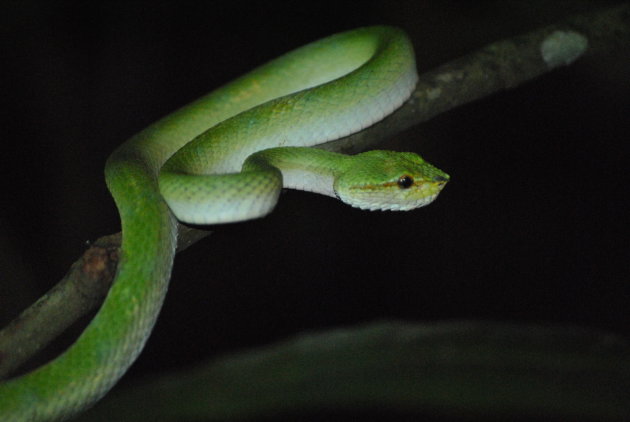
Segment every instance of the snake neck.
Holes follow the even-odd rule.
[[[303,147],[280,147],[263,150],[250,156],[243,165],[242,172],[266,170],[270,167],[277,168],[282,172],[283,188],[297,189],[316,193],[332,197],[337,197],[334,188],[334,181],[348,167],[351,157],[341,154],[318,149]]]

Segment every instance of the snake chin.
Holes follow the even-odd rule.
[[[438,195],[437,193],[417,199],[402,202],[386,203],[381,201],[357,200],[349,199],[345,197],[337,195],[338,198],[345,203],[350,205],[355,208],[363,210],[376,211],[408,211],[428,205],[434,201]]]

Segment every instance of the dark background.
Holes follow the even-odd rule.
[[[301,332],[390,318],[427,322],[465,318],[548,324],[573,324],[629,335],[630,232],[628,225],[630,75],[630,55],[617,53],[584,59],[511,90],[445,113],[384,143],[385,148],[416,151],[453,177],[435,204],[410,213],[360,212],[329,198],[301,192],[286,192],[274,213],[266,219],[221,227],[211,236],[177,257],[170,290],[154,333],[124,383],[146,373],[180,367],[195,361],[281,340]],[[555,22],[569,15],[602,7],[605,2],[547,1],[363,1],[350,8],[326,2],[279,3],[219,1],[196,7],[174,2],[87,6],[80,2],[6,2],[1,22],[1,127],[0,272],[0,324],[9,320],[61,278],[69,266],[85,250],[85,242],[119,230],[117,213],[103,181],[103,165],[109,153],[121,142],[160,117],[259,64],[293,48],[337,31],[378,23],[397,25],[408,31],[415,45],[420,73],[493,42]]]

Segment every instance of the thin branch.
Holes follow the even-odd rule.
[[[356,152],[370,148],[395,133],[427,120],[443,112],[503,90],[510,89],[563,65],[569,64],[581,56],[591,56],[621,49],[630,44],[630,4],[626,3],[610,9],[569,18],[565,21],[523,35],[493,43],[473,53],[448,63],[422,75],[412,97],[396,112],[378,124],[361,132],[321,146],[326,149],[347,152]],[[117,262],[120,234],[103,237],[96,241],[72,267],[62,281],[0,332],[0,378],[15,370],[20,364],[40,350],[76,320],[99,306],[112,281]],[[180,226],[178,252],[206,236],[208,232]]]
[[[0,377],[5,376],[45,346],[78,319],[100,304],[111,284],[116,267],[121,236],[117,234],[100,238],[88,249],[80,259],[73,264],[66,275],[59,283],[27,309],[0,332]]]
[[[121,239],[121,232],[99,238],[87,249],[81,258],[74,263],[60,282],[0,331],[0,379],[5,378],[31,357],[41,350],[71,325],[101,304],[112,283],[118,262]],[[177,251],[179,252],[207,236],[210,232],[180,226]]]
[[[571,17],[559,23],[544,27],[522,35],[492,43],[474,52],[445,64],[421,75],[412,97],[400,109],[377,124],[359,133],[321,145],[322,148],[349,153],[359,152],[372,147],[398,132],[428,120],[441,113],[501,91],[514,88],[558,67],[569,64],[580,57],[595,56],[615,51],[623,51],[630,43],[630,4],[624,3],[616,7]]]

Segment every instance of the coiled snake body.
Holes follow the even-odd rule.
[[[375,151],[349,156],[308,148],[358,131],[380,120],[398,108],[411,94],[417,80],[412,46],[404,33],[392,27],[369,27],[334,35],[293,51],[260,67],[160,120],[123,144],[108,159],[105,171],[107,183],[120,212],[123,240],[116,279],[100,310],[75,343],[59,357],[34,371],[0,384],[0,421],[43,421],[67,417],[89,406],[105,394],[125,372],[143,348],[161,307],[170,274],[176,241],[176,217],[184,222],[205,224],[238,221],[264,216],[273,209],[282,186],[313,191],[336,197],[351,205],[366,209],[408,210],[431,203],[448,180],[448,176],[415,154]]]

